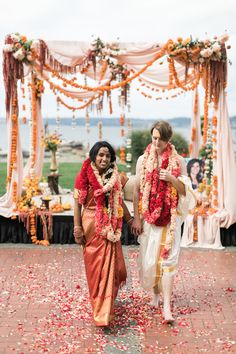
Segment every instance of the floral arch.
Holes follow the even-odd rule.
[[[211,187],[210,197],[212,210],[216,211],[222,227],[228,227],[236,221],[236,187],[234,181],[235,171],[235,163],[231,133],[228,114],[225,89],[227,85],[227,49],[225,44],[227,36],[216,37],[212,40],[194,40],[190,37],[184,40],[180,37],[175,41],[170,39],[165,43],[106,43],[98,38],[91,43],[81,42],[30,40],[19,34],[10,34],[5,39],[3,68],[6,97],[6,114],[8,134],[10,143],[8,158],[7,191],[5,195],[0,198],[0,215],[9,217],[16,213],[16,204],[21,195],[23,178],[27,176],[32,179],[36,176],[41,176],[44,151],[41,142],[43,131],[43,122],[41,112],[42,80],[47,83],[56,96],[57,102],[65,106],[73,112],[94,105],[101,110],[104,96],[107,95],[110,111],[112,111],[112,91],[119,89],[119,100],[122,110],[128,103],[129,87],[135,79],[139,81],[138,91],[148,99],[171,99],[187,91],[192,91],[194,95],[192,117],[191,156],[197,157],[201,145],[206,147],[209,141],[212,145],[212,153],[211,157],[213,165],[211,177],[208,182]],[[18,102],[19,88],[18,81],[24,82],[24,77],[30,75],[31,119],[31,146],[29,159],[24,169],[19,131],[19,106]],[[199,105],[197,88],[201,82],[205,90],[203,140],[201,143]],[[67,102],[72,99],[73,105]],[[26,95],[22,89],[22,96]]]

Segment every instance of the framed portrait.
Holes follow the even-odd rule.
[[[192,184],[192,188],[195,190],[197,189],[199,185],[202,181],[203,180],[204,172],[205,161],[201,159],[196,158],[192,158],[187,160],[187,173],[191,180]]]

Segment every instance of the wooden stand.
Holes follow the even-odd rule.
[[[59,186],[58,188],[59,182],[59,176],[63,176],[62,175],[57,173],[53,173],[48,175],[48,185],[51,191],[51,194],[57,194],[58,196],[59,192]]]

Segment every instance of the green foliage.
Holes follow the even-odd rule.
[[[5,190],[6,185],[7,169],[7,163],[2,163],[1,161],[0,166],[0,196],[1,196],[5,193],[6,189]]]
[[[185,157],[189,155],[189,146],[187,140],[179,133],[174,133],[171,139],[171,142],[175,147],[178,153],[179,154]]]
[[[133,164],[136,164],[136,162],[139,156],[142,155],[147,145],[151,142],[151,138],[150,131],[148,130],[144,130],[142,131],[133,131],[131,135],[132,143],[132,148]],[[177,151],[180,155],[187,156],[188,156],[189,152],[189,148],[187,140],[180,134],[178,133],[174,133],[172,137],[171,142],[175,147]]]
[[[82,165],[82,163],[61,163],[63,162],[59,163],[59,174],[62,174],[59,178],[59,183],[62,188],[71,189],[73,192],[74,186],[74,182],[76,175],[80,170]],[[0,196],[2,196],[6,191],[5,187],[6,187],[7,166],[6,162],[0,164]],[[47,181],[47,175],[50,174],[50,162],[45,162],[43,166],[43,174],[42,178]],[[122,165],[118,166],[119,171],[126,171],[126,166]]]
[[[143,154],[146,147],[151,141],[151,137],[150,132],[149,130],[143,130],[141,131],[132,131],[131,135],[132,143],[132,155],[133,163],[136,164],[136,162],[139,156]]]
[[[207,184],[211,184],[211,178],[213,166],[213,162],[212,157],[213,148],[212,143],[207,143],[204,148],[201,148],[199,152],[199,156],[205,161],[204,172],[204,178],[205,176],[207,180]]]

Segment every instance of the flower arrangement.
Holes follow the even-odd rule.
[[[202,63],[206,62],[210,60],[217,61],[226,61],[226,56],[224,44],[229,38],[227,34],[219,37],[216,37],[212,40],[207,39],[203,40],[195,39],[194,41],[191,35],[189,38],[183,39],[179,37],[176,42],[172,41],[168,44],[167,50],[170,57],[176,58],[182,61],[192,63]],[[230,48],[229,46],[226,48]]]
[[[43,143],[46,149],[50,151],[57,151],[58,146],[62,143],[61,142],[60,135],[59,134],[55,132],[55,133],[47,135],[43,140]]]
[[[82,63],[81,68],[82,72],[86,72],[89,67],[92,63],[95,73],[97,64],[101,64],[102,70],[101,74],[103,77],[99,78],[102,79],[104,76],[107,68],[109,68],[111,72],[111,79],[113,80],[120,79],[124,80],[129,76],[129,72],[126,67],[118,63],[117,56],[126,54],[126,51],[120,49],[118,43],[114,42],[115,43],[104,43],[100,38],[96,38],[91,44],[91,48],[88,52]]]
[[[35,58],[34,50],[36,42],[37,41],[29,40],[28,41],[27,37],[23,36],[18,33],[16,33],[10,35],[10,43],[4,45],[3,50],[5,52],[10,52],[14,53],[12,54],[15,59],[29,64],[33,62]]]
[[[23,182],[23,186],[25,191],[17,204],[17,210],[21,212],[28,212],[30,208],[34,207],[34,202],[32,201],[32,197],[39,194],[41,192],[38,185],[39,183],[39,179],[37,178],[32,178],[34,179],[29,178],[25,178]]]

